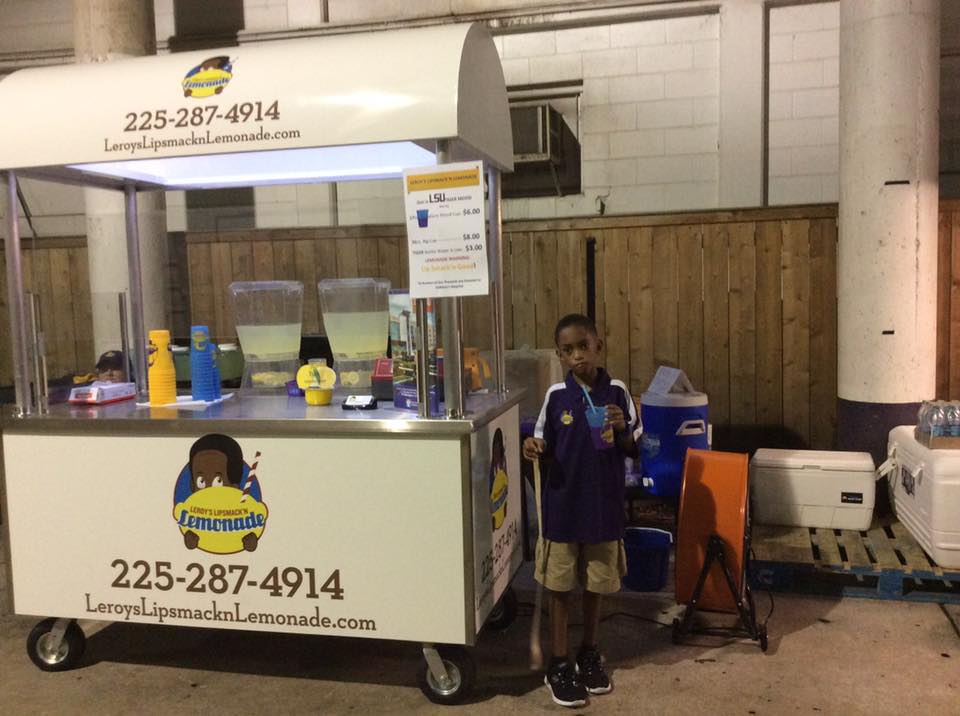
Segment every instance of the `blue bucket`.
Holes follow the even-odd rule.
[[[672,537],[670,532],[656,528],[628,527],[625,531],[624,542],[627,564],[627,573],[623,580],[624,586],[634,591],[645,592],[661,591],[667,585]]]

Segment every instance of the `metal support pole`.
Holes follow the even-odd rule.
[[[34,392],[34,401],[38,415],[48,413],[48,394],[46,368],[46,355],[45,338],[42,326],[42,320],[39,296],[31,291],[26,294],[29,304],[32,353]]]
[[[494,383],[497,393],[502,395],[506,393],[505,351],[503,288],[502,208],[501,195],[501,176],[498,168],[491,166],[487,168],[488,188],[488,217],[489,227],[488,260],[491,285],[491,304]]]
[[[465,413],[465,400],[463,380],[462,310],[460,297],[448,297],[437,300],[440,315],[442,336],[441,340],[444,352],[444,389],[445,417],[450,418],[461,418]],[[450,162],[449,144],[446,140],[437,141],[436,154],[437,165]]]
[[[124,357],[123,366],[124,382],[131,382],[130,369],[129,336],[126,297],[125,293],[122,291],[118,293],[118,309],[120,325],[121,349]]]
[[[137,198],[135,186],[127,185],[124,190],[128,269],[129,281],[130,306],[132,321],[132,337],[134,349],[134,381],[139,394],[145,395],[147,391],[147,379],[146,335],[144,327],[139,235],[137,219]]]
[[[8,170],[6,174],[7,186],[7,229],[5,247],[7,270],[8,300],[10,316],[12,359],[17,409],[19,416],[30,415],[35,411],[31,394],[27,344],[26,313],[24,302],[22,274],[22,259],[19,230],[19,213],[17,199],[17,179],[14,172]]]
[[[463,374],[462,306],[462,299],[458,297],[448,297],[440,300],[444,354],[444,387],[445,417],[450,418],[461,418],[466,413]]]
[[[431,418],[429,395],[431,378],[429,372],[430,355],[429,334],[427,320],[427,299],[415,299],[415,308],[417,327],[417,344],[416,359],[418,410],[418,416],[424,418]]]

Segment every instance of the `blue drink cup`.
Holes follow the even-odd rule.
[[[194,400],[210,401],[216,399],[214,365],[214,348],[210,341],[208,326],[192,326],[191,331],[191,349],[190,353],[191,365],[191,390]]]
[[[424,228],[428,226],[428,209],[421,209],[416,211],[418,225],[420,228]]]
[[[591,439],[596,450],[603,450],[612,448],[614,443],[613,427],[606,417],[606,407],[600,407],[590,408],[588,407],[585,412],[591,435]]]

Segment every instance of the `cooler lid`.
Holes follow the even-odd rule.
[[[706,394],[701,392],[680,392],[663,394],[646,391],[641,396],[641,405],[657,407],[698,407],[708,405],[708,398]]]
[[[864,452],[802,450],[794,450],[762,448],[758,449],[751,460],[751,467],[783,468],[798,469],[817,469],[827,471],[872,472],[876,469],[871,454]]]

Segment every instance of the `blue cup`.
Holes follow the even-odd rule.
[[[218,398],[215,383],[216,382],[214,356],[215,347],[210,341],[208,326],[197,325],[191,328],[191,349],[190,353],[191,365],[191,387],[192,397],[196,400],[210,401]]]
[[[421,209],[416,211],[417,220],[419,228],[424,228],[428,226],[428,209]]]
[[[613,447],[614,442],[613,427],[606,417],[606,408],[602,406],[593,408],[588,407],[586,410],[586,416],[590,431],[593,444],[596,450],[604,450]]]

